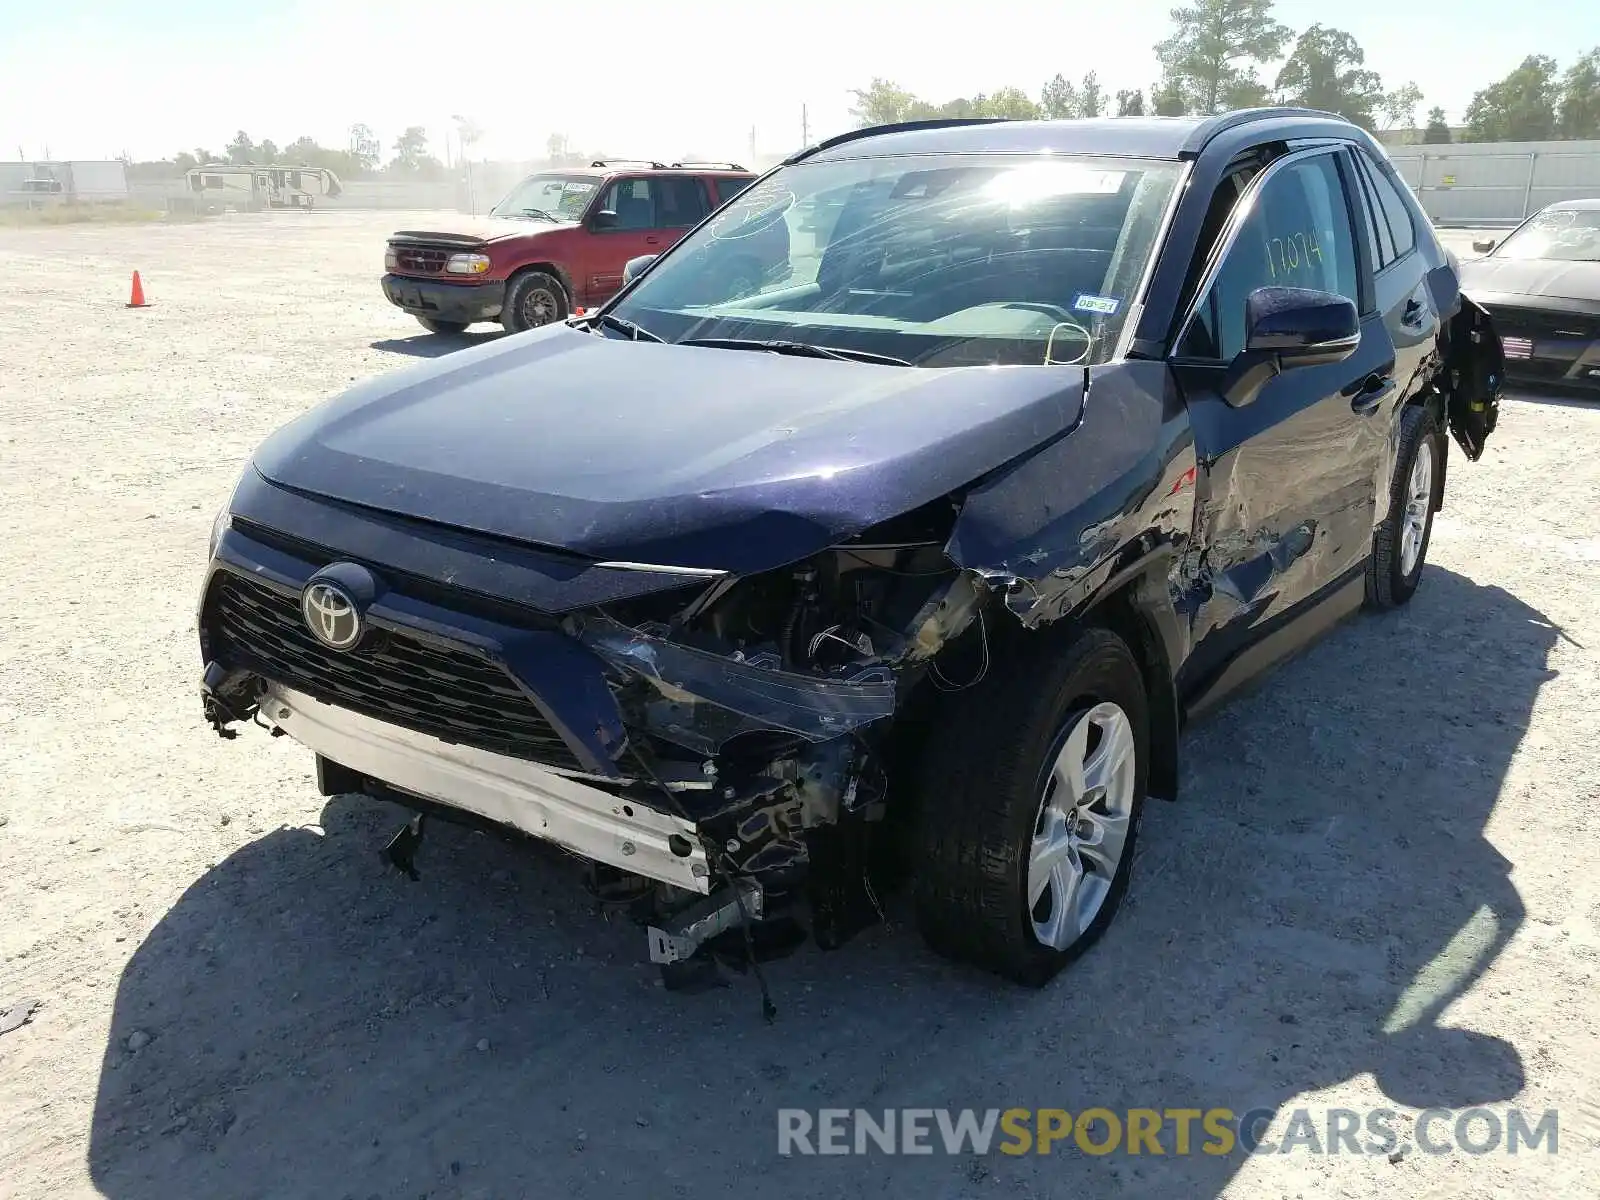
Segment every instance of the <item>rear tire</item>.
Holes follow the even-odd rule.
[[[1409,602],[1421,582],[1434,515],[1439,506],[1446,451],[1443,428],[1430,408],[1418,405],[1403,409],[1394,473],[1390,486],[1388,518],[1375,530],[1373,550],[1367,569],[1366,600],[1369,607],[1379,610],[1396,608]]]
[[[1109,926],[1127,890],[1148,777],[1149,741],[1148,703],[1141,668],[1126,644],[1108,629],[1088,627],[1026,636],[976,686],[945,698],[922,762],[914,892],[919,926],[927,946],[943,956],[979,966],[1026,985],[1041,986],[1095,943]],[[1076,883],[1057,880],[1057,872],[1078,872]]]
[[[428,317],[416,316],[417,320],[422,327],[430,333],[442,335],[458,335],[464,333],[468,325],[467,322],[446,321]]]
[[[565,320],[570,310],[567,295],[560,281],[548,272],[533,270],[516,276],[510,283],[500,321],[507,332],[515,333]]]

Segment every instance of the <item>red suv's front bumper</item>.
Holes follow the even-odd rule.
[[[506,284],[503,280],[469,283],[448,283],[435,280],[413,278],[390,273],[384,275],[381,282],[385,294],[392,304],[415,316],[442,321],[468,323],[498,319],[504,304]]]

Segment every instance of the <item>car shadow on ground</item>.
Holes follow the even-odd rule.
[[[424,333],[405,338],[391,338],[376,340],[368,344],[372,349],[419,358],[438,358],[460,350],[486,343],[504,336],[504,331],[498,329],[493,331],[469,331],[458,334],[438,334]]]
[[[1241,1166],[1242,1154],[1143,1157],[1092,1157],[1059,1145],[1050,1156],[778,1157],[778,1108],[989,1107],[1279,1109],[1296,1096],[1368,1073],[1395,1103],[1456,1108],[1506,1101],[1524,1086],[1524,1066],[1514,1044],[1439,1022],[1443,1009],[1479,977],[1524,919],[1522,903],[1484,829],[1543,682],[1557,629],[1508,592],[1434,567],[1408,611],[1354,621],[1187,737],[1183,800],[1150,806],[1132,898],[1104,943],[1044,991],[1024,991],[932,959],[910,931],[901,900],[889,923],[829,955],[811,948],[767,969],[780,1015],[766,1026],[750,979],[701,996],[659,991],[638,928],[598,913],[563,856],[440,825],[428,837],[415,883],[383,868],[377,851],[400,811],[359,797],[328,801],[318,827],[279,830],[245,847],[195,882],[139,948],[120,981],[94,1115],[89,1158],[93,1181],[112,1200],[273,1196],[368,1197],[658,1196],[991,1195],[1217,1196]]]

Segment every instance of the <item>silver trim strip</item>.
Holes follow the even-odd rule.
[[[604,561],[594,564],[599,568],[646,573],[669,574],[703,578],[720,578],[730,573],[726,570],[642,563],[626,561]]]
[[[263,718],[311,750],[346,767],[405,791],[485,818],[557,844],[580,856],[701,894],[709,893],[709,867],[692,822],[552,773],[526,761],[450,743],[332,706],[273,682],[259,707]],[[674,854],[667,839],[680,834],[692,847],[687,857]]]

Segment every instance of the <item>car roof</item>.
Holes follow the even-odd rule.
[[[1600,197],[1594,198],[1583,198],[1556,202],[1549,205],[1545,211],[1589,211],[1600,210]]]
[[[1278,107],[1243,110],[1206,117],[1108,117],[1050,121],[966,120],[911,122],[852,131],[794,155],[788,162],[841,160],[892,155],[983,153],[1063,153],[1176,160],[1196,157],[1213,141],[1228,133],[1248,133],[1253,141],[1328,136],[1367,142],[1364,132],[1337,114],[1308,109]]]
[[[599,160],[584,165],[539,167],[529,175],[556,174],[586,176],[604,178],[619,174],[655,174],[730,175],[753,176],[757,173],[735,163],[680,163],[666,164],[650,160],[617,159]]]

